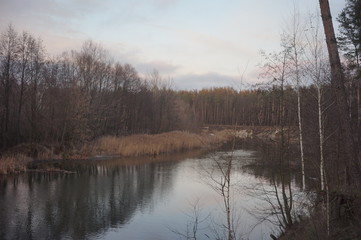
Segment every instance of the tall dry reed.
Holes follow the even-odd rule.
[[[224,142],[229,138],[230,134],[224,131],[213,134],[204,134],[200,135],[198,134],[180,131],[171,132],[153,135],[141,134],[123,137],[105,136],[100,138],[88,146],[83,148],[83,152],[94,155],[119,155],[127,157],[135,156],[156,155],[202,148],[211,147]]]
[[[27,165],[31,160],[32,159],[22,154],[15,154],[17,155],[9,156],[4,156],[0,158],[0,174],[9,174],[18,172],[22,172],[26,171],[27,167]]]

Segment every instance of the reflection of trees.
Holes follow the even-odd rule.
[[[210,218],[208,229],[212,234],[214,239],[222,239],[233,240],[240,239],[242,229],[240,221],[241,217],[238,206],[242,206],[237,201],[239,194],[235,191],[239,182],[239,176],[237,176],[237,172],[241,169],[242,164],[242,160],[250,158],[250,153],[242,150],[235,150],[235,141],[232,142],[231,150],[221,152],[217,152],[210,154],[208,160],[210,161],[208,164],[201,166],[201,170],[200,175],[206,184],[211,187],[220,198],[219,201],[219,206],[221,211],[214,214],[209,213]],[[193,228],[199,229],[198,225],[209,217],[204,217],[203,220],[200,214],[198,203],[194,205]],[[180,234],[183,236],[187,236],[187,239],[196,239],[196,237],[189,237],[188,231],[187,234]],[[193,232],[194,236],[196,236],[198,232]]]
[[[255,177],[268,180],[268,184],[272,185],[275,180],[277,184],[281,184],[281,174],[285,171],[290,173],[291,180],[297,187],[302,187],[302,176],[300,172],[299,158],[296,146],[290,146],[287,153],[286,160],[287,164],[280,165],[279,159],[280,151],[279,146],[275,143],[269,143],[257,141],[250,141],[246,142],[241,142],[242,149],[249,149],[256,150],[257,153],[254,161],[251,162],[242,169],[250,174],[255,176]],[[308,168],[306,174],[306,183],[307,189],[313,190],[318,188],[318,181],[316,181],[318,177],[317,169]],[[281,169],[285,170],[280,172],[280,168]]]
[[[154,201],[169,190],[172,183],[172,178],[170,172],[174,168],[175,162],[168,162],[158,163],[154,162],[149,164],[117,166],[110,167],[105,164],[99,164],[81,165],[76,174],[45,174],[37,173],[0,180],[0,239],[61,239],[65,238],[82,239],[98,234],[110,227],[115,227],[129,222],[136,211],[151,208]]]
[[[255,164],[247,166],[246,169],[256,176],[266,179],[268,183],[250,187],[251,189],[250,194],[255,197],[262,200],[265,203],[253,210],[253,215],[258,219],[260,223],[269,222],[275,227],[274,231],[279,234],[290,228],[299,220],[298,218],[305,214],[305,208],[310,200],[299,190],[302,186],[301,175],[295,176],[298,171],[291,166],[294,158],[292,152],[291,154],[289,144],[282,136],[281,141],[274,145],[263,145],[263,148],[259,150],[260,157]]]

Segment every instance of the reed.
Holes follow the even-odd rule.
[[[182,131],[176,131],[152,135],[144,134],[140,134],[123,137],[107,136],[102,137],[90,143],[86,144],[79,150],[68,151],[61,154],[64,156],[54,154],[52,150],[40,145],[28,144],[22,144],[15,147],[10,150],[0,158],[0,174],[8,174],[26,171],[30,162],[43,159],[53,160],[58,159],[85,159],[97,155],[116,155],[126,157],[156,156],[164,154],[180,152],[200,149],[205,150],[216,147],[223,143],[227,142],[232,135],[230,131],[224,130],[211,133],[196,134]],[[47,171],[54,171],[54,169],[44,169]],[[36,156],[33,155],[36,151]]]
[[[172,131],[174,132],[163,133],[154,135],[142,134],[134,135],[123,137],[105,136],[98,139],[89,145],[83,148],[83,152],[87,152],[88,155],[120,155],[126,157],[132,157],[149,155],[150,156],[156,156],[162,154],[185,151],[188,150],[213,147],[227,141],[230,136],[230,133],[226,131],[222,131],[211,134],[198,134],[181,131]]]
[[[0,174],[8,174],[20,172],[24,172],[27,170],[27,166],[28,164],[32,159],[22,154],[16,154],[12,156],[4,156],[0,158]]]

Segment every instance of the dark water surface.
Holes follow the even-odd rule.
[[[193,229],[195,216],[201,220],[198,225],[197,239],[215,239],[215,231],[221,236],[225,219],[222,196],[212,187],[212,180],[221,179],[221,172],[215,168],[215,160],[227,153],[218,152],[200,157],[180,156],[169,156],[162,159],[105,160],[91,161],[86,164],[68,164],[67,169],[76,172],[71,174],[59,173],[30,173],[0,178],[0,239],[95,239],[158,240],[185,239],[188,230]],[[265,204],[259,196],[248,193],[251,188],[262,185],[264,189],[271,188],[270,181],[261,176],[255,176],[253,172],[242,170],[244,165],[248,164],[259,157],[258,151],[238,150],[233,152],[234,159],[232,172],[232,205],[238,220],[237,235],[244,239],[270,239],[269,234],[276,231],[273,226],[265,222],[261,223],[251,212]],[[198,210],[194,213],[195,206]]]

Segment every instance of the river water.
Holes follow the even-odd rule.
[[[269,207],[264,194],[272,189],[272,182],[261,174],[254,175],[256,171],[247,171],[244,167],[260,158],[259,152],[251,149],[240,149],[232,152],[216,152],[211,154],[179,155],[172,155],[149,159],[103,159],[79,164],[75,162],[67,164],[66,168],[74,173],[31,173],[12,176],[3,176],[0,180],[0,239],[101,239],[154,240],[187,239],[192,237],[194,226],[197,239],[215,239],[226,236],[226,217],[223,204],[224,200],[217,186],[225,179],[218,164],[220,160],[232,158],[231,187],[231,210],[234,222],[237,239],[270,239],[270,233],[277,233],[278,228],[269,221],[261,221],[260,210]],[[264,190],[255,194],[255,188]],[[298,187],[294,184],[293,188],[298,192]],[[275,220],[272,216],[269,220]]]

